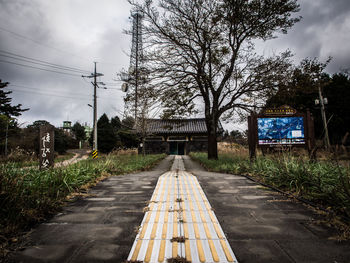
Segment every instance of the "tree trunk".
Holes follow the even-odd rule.
[[[217,121],[213,120],[214,118],[211,117],[206,119],[208,134],[208,159],[218,160],[217,139],[217,128],[218,124]]]
[[[212,133],[208,133],[208,159],[217,160],[218,158],[217,141],[217,139],[216,132],[210,132]]]

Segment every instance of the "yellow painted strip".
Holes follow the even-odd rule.
[[[212,239],[209,229],[207,223],[203,223],[203,226],[205,230],[207,238],[210,239]]]
[[[208,241],[208,242],[212,256],[214,262],[219,262],[219,260],[220,260],[213,242],[206,220],[205,216],[202,210],[200,209],[199,211],[201,219]],[[193,195],[194,195],[198,209],[200,207],[199,199],[195,191],[195,186],[192,181],[193,180],[190,180],[190,184],[193,191]],[[198,183],[197,186],[198,192],[200,189]],[[202,195],[201,195],[202,198],[204,202],[204,199]],[[192,178],[194,179],[193,176]]]
[[[147,213],[148,213],[148,214],[144,222],[144,223],[148,223],[150,219],[151,215],[153,211],[151,208]]]
[[[189,240],[185,240],[185,257],[188,262],[191,262],[192,260],[191,255],[190,244]]]
[[[154,220],[156,220],[153,225],[153,227],[151,233],[151,237],[149,238],[154,239],[156,235],[157,225],[158,227],[159,214],[159,210],[157,213],[156,219]]]
[[[220,243],[224,251],[226,257],[229,262],[233,262],[233,259],[231,255],[229,249],[228,251],[227,245],[225,242],[224,237],[223,237],[219,228],[215,221],[216,221],[212,213],[211,209],[207,208],[210,206],[206,203],[208,202],[205,202],[206,207],[208,210],[208,212],[213,223],[215,230],[217,234],[220,239]],[[213,257],[214,261],[215,261],[215,257],[214,259],[215,253],[217,257],[216,249],[214,253],[212,249],[212,248],[215,249],[214,245],[212,243],[212,247],[211,247],[210,247]],[[203,216],[201,210],[200,213],[203,221]],[[202,198],[205,200],[204,198],[204,194],[203,192]],[[199,185],[198,181],[194,180],[196,181],[198,186],[200,186]],[[209,241],[209,245],[211,246],[210,243],[210,239]],[[194,192],[195,196],[196,198],[196,194]],[[191,184],[193,187],[192,183],[191,181]],[[197,197],[196,199],[198,200]],[[218,262],[217,260],[216,262]]]
[[[140,250],[142,244],[142,240],[139,239],[137,242],[135,249],[131,258],[131,261],[136,261]]]
[[[183,223],[184,231],[184,236],[187,240],[189,238],[188,227],[187,223],[185,223],[187,222]]]
[[[202,244],[200,239],[196,239],[197,248],[198,252],[198,257],[199,255],[200,262],[204,262],[206,261],[205,256],[203,249]]]
[[[149,263],[151,258],[152,253],[153,249],[154,242],[153,238],[151,241],[150,239],[148,246],[145,257],[144,261],[147,263]]]
[[[166,239],[167,233],[167,228],[168,222],[164,222],[163,226],[162,235],[162,239]]]
[[[172,257],[175,258],[178,256],[178,242],[173,242],[172,245]]]
[[[142,239],[143,239],[148,225],[148,222],[145,222],[142,228],[139,238]]]
[[[226,243],[225,240],[221,239],[220,242],[223,249],[226,257],[229,262],[234,262],[234,260],[231,255]]]
[[[163,262],[165,258],[165,252],[166,240],[162,239],[164,240],[161,240],[160,249],[159,251],[158,262]]]
[[[171,179],[168,179],[170,177],[170,173],[169,172],[169,176],[167,179],[168,183],[168,191],[166,200],[166,204],[164,220],[162,232],[162,238],[161,242],[160,247],[158,258],[158,262],[163,262],[165,258],[166,236],[167,237],[168,218],[170,201],[170,196],[171,186],[172,184]]]
[[[217,235],[219,239],[224,239],[225,238],[222,234],[218,225],[218,223],[214,223],[213,221],[213,225]]]
[[[206,219],[203,211],[201,210],[199,211],[202,222],[205,223],[206,221]],[[197,200],[197,206],[199,206],[199,202]]]
[[[210,218],[212,219],[210,220],[214,223],[217,223],[217,221],[212,210],[208,209],[210,210],[207,210]]]
[[[184,185],[186,186],[187,194],[189,201],[191,213],[195,235],[197,247],[198,255],[201,263],[206,261],[204,252],[201,240],[200,241],[200,236],[196,218],[194,211],[194,210],[188,187],[188,184]],[[186,178],[189,182],[189,179],[187,175]],[[186,250],[186,247],[185,248]]]
[[[195,238],[197,239],[200,239],[200,236],[198,226],[197,224],[198,223],[194,222],[193,223],[193,226],[195,234]],[[195,220],[195,216],[194,219],[192,216],[193,220],[194,221]]]
[[[173,229],[173,238],[179,237],[178,236],[178,229],[177,218],[177,214],[178,213],[174,212],[174,216]],[[174,241],[176,242],[172,242],[172,257],[175,258],[178,256],[178,242]]]
[[[213,259],[215,262],[219,262],[219,260],[220,260],[214,245],[213,240],[212,240],[208,238],[208,241],[211,252]]]

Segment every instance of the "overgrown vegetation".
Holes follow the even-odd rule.
[[[35,169],[19,169],[12,163],[0,164],[0,237],[7,237],[30,226],[35,223],[39,222],[59,209],[69,194],[83,190],[95,182],[111,175],[117,175],[142,170],[148,169],[165,156],[163,155],[149,155],[145,156],[131,155],[115,155],[111,154],[96,160],[88,160],[82,161],[64,168],[59,168],[40,171]]]
[[[267,157],[259,156],[255,161],[251,162],[248,157],[241,155],[221,154],[219,160],[208,160],[206,153],[191,153],[191,157],[197,160],[209,170],[211,171],[235,174],[244,174],[256,177],[261,181],[277,188],[281,190],[290,192],[298,196],[331,209],[337,213],[350,217],[350,168],[338,165],[329,161],[311,162],[300,157],[295,157],[289,154],[283,154],[276,156],[271,156]]]
[[[39,168],[39,163],[38,156],[34,153],[36,152],[27,152],[22,149],[18,149],[11,151],[11,153],[7,156],[1,156],[0,154],[0,164],[7,164],[17,168],[29,167],[33,166],[33,168],[35,167]],[[55,157],[55,163],[63,162],[64,161],[70,159],[74,157],[74,153],[66,153],[63,155],[57,155],[57,157]]]

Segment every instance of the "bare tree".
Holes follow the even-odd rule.
[[[204,104],[204,110],[208,134],[208,159],[217,159],[217,134],[219,118],[231,118],[234,113],[241,110],[248,111],[262,103],[266,95],[270,95],[272,91],[288,70],[289,66],[288,58],[292,55],[288,52],[269,58],[256,55],[253,41],[258,40],[265,41],[274,37],[275,32],[286,33],[300,18],[291,15],[299,10],[299,6],[295,0],[159,0],[157,5],[151,0],[145,0],[140,5],[137,1],[130,0],[131,4],[142,13],[144,20],[143,34],[145,43],[148,47],[145,55],[150,78],[157,95],[161,98],[166,115],[178,115],[182,116],[186,113],[192,113],[197,110],[196,103],[200,99]]]

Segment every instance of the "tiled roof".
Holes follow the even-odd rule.
[[[201,133],[206,134],[207,130],[206,123],[204,118],[197,118],[195,119],[170,119],[166,120],[160,119],[149,119],[147,126],[147,132],[154,134],[169,134],[192,133]],[[221,123],[219,121],[219,133],[222,129]]]
[[[167,120],[157,119],[149,119],[148,122],[147,129],[148,133],[163,134],[165,133],[168,134],[191,133],[207,133],[207,129],[205,121],[205,119],[171,119]]]

